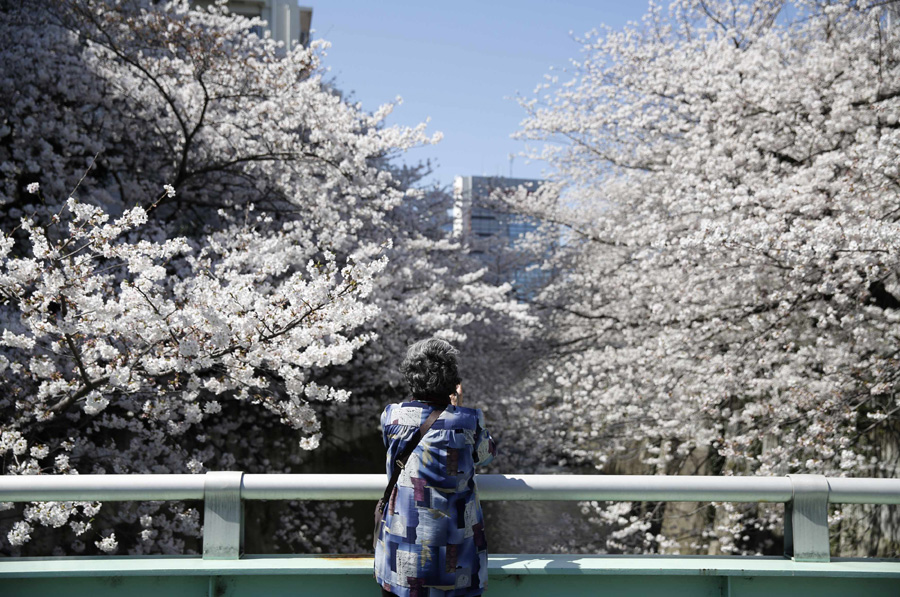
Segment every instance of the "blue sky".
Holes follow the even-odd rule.
[[[401,95],[403,102],[390,117],[389,123],[414,125],[430,117],[429,131],[443,131],[444,139],[437,145],[411,151],[404,159],[411,162],[429,159],[438,161],[432,180],[449,186],[454,175],[509,175],[509,155],[524,151],[524,143],[510,138],[525,115],[514,99],[518,93],[529,97],[551,67],[561,68],[579,54],[579,45],[571,38],[603,24],[620,29],[627,21],[638,21],[647,9],[647,0],[581,0],[542,2],[531,0],[487,2],[442,2],[416,1],[308,0],[300,3],[313,6],[313,38],[332,42],[325,63],[338,86],[368,111]],[[515,177],[540,177],[545,165],[516,156],[511,169]]]

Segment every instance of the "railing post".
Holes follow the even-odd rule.
[[[830,547],[827,515],[829,496],[829,486],[825,475],[803,474],[787,474],[792,484],[792,500],[785,504],[784,544],[786,557],[793,557],[794,561],[811,562],[830,562]]]
[[[239,471],[212,471],[205,474],[204,488],[203,559],[239,559],[243,548],[243,504],[241,498],[241,490],[243,473]]]

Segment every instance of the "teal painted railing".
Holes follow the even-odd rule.
[[[900,479],[829,478],[818,475],[793,475],[778,477],[478,475],[477,482],[482,500],[540,500],[784,502],[786,557],[492,555],[489,564],[491,595],[586,595],[603,594],[764,596],[783,595],[881,595],[900,596],[900,560],[831,559],[827,520],[827,503],[900,504]],[[0,501],[73,501],[204,500],[203,558],[185,556],[26,558],[0,559],[0,595],[89,594],[93,597],[128,592],[129,597],[169,595],[351,595],[378,594],[371,577],[372,556],[242,556],[243,501],[264,499],[375,500],[383,493],[384,475],[264,475],[212,471],[204,475],[134,475],[0,476]]]

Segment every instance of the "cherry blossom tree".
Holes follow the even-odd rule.
[[[548,264],[566,272],[534,300],[546,318],[546,341],[553,354],[525,391],[534,392],[532,436],[521,435],[513,453],[529,454],[545,465],[615,471],[780,475],[793,472],[896,477],[900,406],[897,356],[900,349],[900,226],[897,213],[900,194],[900,46],[896,2],[675,1],[668,11],[653,5],[641,24],[618,30],[592,31],[579,40],[583,54],[565,71],[551,74],[532,97],[520,101],[527,112],[519,137],[539,143],[534,155],[549,161],[557,188],[518,204],[520,210],[565,227],[565,240]],[[585,505],[607,536],[596,547],[618,551],[673,550],[753,552],[764,550],[781,517],[766,509],[733,507],[702,515],[694,537],[665,536],[659,523],[662,506],[610,507]],[[845,548],[883,553],[889,543],[878,538],[897,530],[896,512],[884,515],[867,543]]]
[[[21,222],[31,244],[28,258],[12,256],[14,237],[4,237],[1,286],[6,300],[0,364],[5,373],[3,408],[9,415],[0,436],[9,474],[191,470],[198,473],[211,453],[178,445],[182,436],[221,414],[223,399],[261,407],[302,435],[299,446],[309,450],[317,446],[319,424],[309,400],[347,401],[348,392],[311,382],[310,370],[348,361],[356,348],[368,340],[365,335],[347,334],[378,311],[361,300],[371,291],[372,278],[384,268],[385,259],[359,254],[341,268],[330,258],[298,268],[304,252],[287,234],[268,229],[264,235],[252,225],[235,226],[210,236],[196,252],[186,239],[119,241],[121,236],[148,220],[144,208],[134,207],[110,224],[105,212],[69,197],[66,214],[54,214],[45,228],[28,217]],[[16,529],[24,531],[33,522],[58,527],[68,523],[77,536],[84,534],[99,505],[66,503],[26,507]],[[117,543],[107,537],[96,542],[101,550],[110,551]],[[148,523],[141,541],[149,544],[156,536]],[[11,544],[22,544],[28,535],[9,533]]]
[[[184,3],[124,3],[117,12],[97,3],[48,3],[35,12],[4,4],[6,62],[19,66],[6,81],[3,155],[4,221],[17,228],[7,239],[4,324],[9,393],[26,400],[7,400],[3,444],[8,474],[193,471],[236,467],[255,472],[306,471],[324,458],[306,456],[324,437],[326,450],[347,426],[371,428],[371,411],[402,394],[393,363],[411,340],[434,333],[472,342],[520,337],[529,320],[503,288],[481,282],[477,267],[441,236],[447,193],[415,191],[416,172],[392,167],[390,159],[407,146],[428,141],[419,129],[386,128],[382,123],[391,106],[367,116],[321,83],[321,47],[290,52],[248,32],[255,23],[230,16],[220,7],[198,12]],[[26,548],[40,554],[67,538],[75,551],[113,551],[124,538],[128,552],[196,550],[200,524],[196,510],[175,503],[169,511],[156,505],[49,504],[11,511],[6,519],[11,550],[22,549],[35,527],[69,525],[68,530],[42,534]],[[304,551],[360,551],[352,526],[332,505],[288,504],[263,519],[280,545]],[[499,379],[482,363],[473,386]],[[58,272],[51,286],[43,286],[47,270]]]
[[[0,2],[3,74],[0,84],[0,216],[4,229],[0,275],[2,334],[0,352],[0,446],[5,474],[205,472],[214,468],[276,473],[301,470],[336,420],[362,416],[400,391],[392,362],[408,342],[436,332],[459,341],[481,337],[499,343],[525,333],[530,321],[505,287],[484,283],[476,265],[440,236],[443,194],[414,188],[416,176],[391,162],[406,148],[435,141],[417,127],[385,126],[392,104],[368,114],[323,83],[325,43],[291,50],[253,32],[260,21],[230,15],[222,1],[201,9],[185,1],[48,1],[30,3]],[[201,520],[193,505],[55,503],[1,506],[0,549],[13,553],[80,552],[179,553],[198,549]],[[332,505],[285,504],[275,515],[279,544],[306,551],[361,551],[351,523]]]

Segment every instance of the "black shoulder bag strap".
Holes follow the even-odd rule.
[[[402,471],[412,453],[433,424],[440,416],[445,408],[435,408],[430,414],[426,420],[414,434],[407,443],[404,449],[398,456],[394,464],[392,475],[386,487],[383,497],[378,501],[375,511],[375,524],[373,540],[373,547],[377,544],[379,533],[383,518],[385,506],[389,503],[390,497]]]

